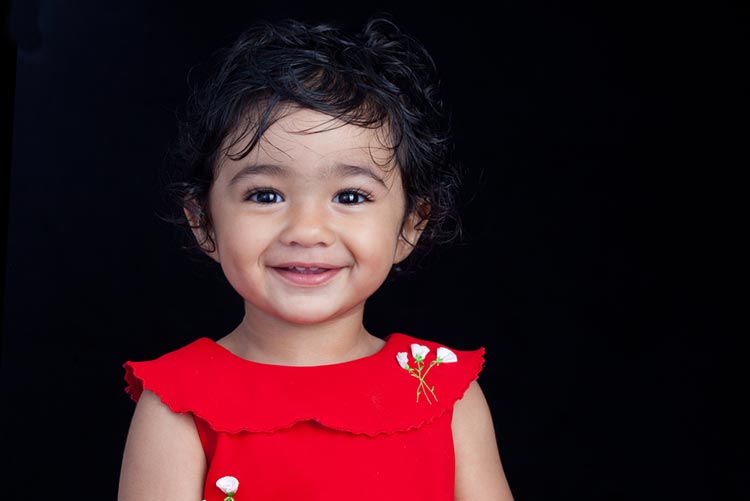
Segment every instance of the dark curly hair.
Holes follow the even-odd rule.
[[[197,228],[204,239],[190,239],[202,249],[214,249],[208,200],[220,156],[249,136],[249,143],[233,159],[243,158],[256,146],[268,127],[281,117],[288,105],[315,110],[347,123],[370,128],[386,127],[406,196],[406,216],[416,210],[426,226],[415,248],[426,252],[435,244],[454,240],[461,231],[456,208],[459,180],[457,165],[450,160],[449,123],[441,98],[436,68],[433,60],[421,43],[405,33],[386,15],[369,19],[361,33],[350,35],[329,24],[312,24],[289,19],[278,22],[261,21],[243,32],[232,46],[215,53],[216,60],[203,84],[194,90],[180,119],[178,140],[170,155],[175,170],[167,186],[167,194],[180,210],[169,220],[191,232]],[[193,215],[193,221],[184,216],[184,207]],[[224,145],[228,138],[237,138],[228,146]]]

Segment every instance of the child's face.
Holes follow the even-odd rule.
[[[247,308],[283,321],[300,324],[312,324],[332,320],[362,309],[365,301],[383,283],[393,264],[403,260],[412,248],[401,236],[414,243],[418,237],[415,217],[405,218],[405,197],[398,168],[392,162],[391,151],[382,146],[383,131],[363,128],[337,121],[332,122],[329,116],[309,110],[295,109],[270,127],[257,147],[242,160],[222,159],[209,198],[216,250],[209,254],[220,264],[229,282],[245,300]],[[247,142],[241,142],[229,152],[238,152]]]

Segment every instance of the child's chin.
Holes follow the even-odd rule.
[[[328,311],[321,311],[321,308],[315,308],[310,305],[305,305],[298,308],[289,308],[284,311],[278,311],[274,313],[276,317],[288,323],[304,326],[309,326],[324,323],[334,319],[336,316],[334,312]]]
[[[334,317],[328,316],[322,316],[318,311],[317,313],[303,314],[289,315],[285,315],[283,318],[289,323],[304,326],[309,326],[321,324],[330,321],[334,319]]]
[[[291,297],[282,304],[277,304],[276,307],[265,311],[270,315],[283,322],[301,326],[309,326],[325,324],[333,324],[339,319],[350,316],[356,310],[357,306],[351,306],[340,303],[334,304],[336,298],[296,297]]]

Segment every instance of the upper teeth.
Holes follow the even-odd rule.
[[[304,267],[294,266],[290,268],[290,269],[301,272],[308,271],[315,271],[322,270],[322,268],[316,267]]]

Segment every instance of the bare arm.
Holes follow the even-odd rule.
[[[490,411],[482,391],[477,382],[473,381],[463,398],[456,403],[453,416],[452,427],[456,460],[455,501],[512,501],[512,495],[503,470],[499,454]]]
[[[154,393],[144,390],[136,407],[126,442],[120,478],[118,501],[143,501],[157,499],[161,501],[201,500],[206,469],[206,460],[192,416],[188,414],[173,413]]]

